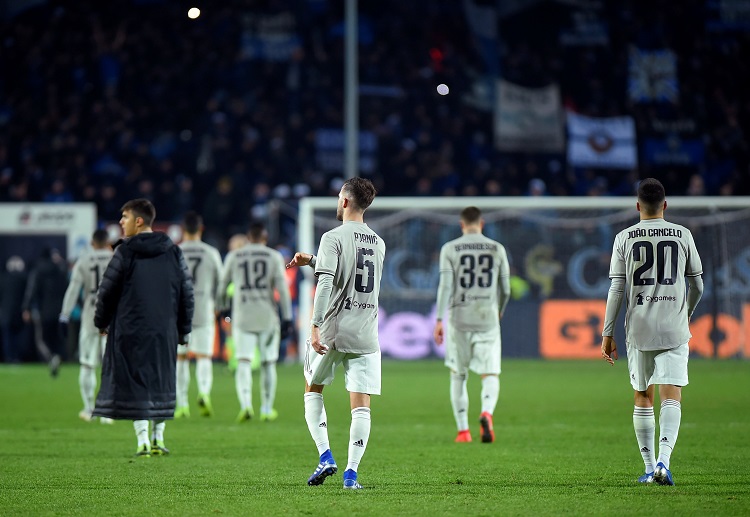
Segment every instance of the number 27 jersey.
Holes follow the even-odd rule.
[[[324,321],[320,328],[322,342],[342,352],[363,354],[377,352],[379,348],[378,333],[378,300],[386,248],[383,240],[367,224],[349,221],[323,235],[321,239],[316,265],[316,275],[327,274],[333,275],[333,285],[329,305],[325,311]]]
[[[691,336],[688,323],[686,277],[702,275],[702,265],[692,234],[687,228],[659,218],[644,220],[622,231],[615,238],[609,274],[610,278],[625,278],[626,307],[625,326],[627,343],[639,350],[665,350],[687,343]]]

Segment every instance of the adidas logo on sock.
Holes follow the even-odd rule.
[[[363,447],[364,447],[364,444],[362,439],[361,439],[354,442],[353,443],[354,446]]]
[[[458,413],[461,413],[466,412],[466,409],[460,409],[459,408]]]
[[[326,422],[322,422],[319,426],[321,428],[327,428],[327,426]]]
[[[660,441],[660,443],[669,443],[669,441],[667,437],[662,437]]]
[[[645,447],[641,448],[640,452],[650,452],[650,449],[649,448],[644,446]]]

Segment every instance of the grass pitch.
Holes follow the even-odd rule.
[[[469,385],[474,443],[454,444],[455,429],[448,397],[448,371],[437,361],[383,363],[384,396],[373,398],[373,428],[359,477],[366,490],[351,492],[340,488],[347,453],[349,409],[341,371],[325,395],[332,449],[341,470],[320,487],[306,487],[306,479],[317,464],[317,453],[304,423],[301,365],[279,365],[278,421],[233,423],[238,411],[233,378],[223,365],[215,365],[213,401],[216,416],[209,419],[198,417],[194,379],[191,388],[192,418],[167,423],[166,440],[171,456],[133,459],[136,443],[131,422],[120,421],[111,426],[79,421],[78,367],[68,364],[54,380],[42,366],[0,367],[0,515],[322,515],[649,515],[750,515],[750,362],[691,361],[691,384],[684,391],[682,427],[671,464],[676,487],[640,486],[634,481],[643,468],[632,428],[632,395],[624,361],[611,368],[603,362],[555,362],[504,360],[499,404],[495,414],[496,444],[481,444],[478,438],[479,380],[472,375]],[[259,376],[254,374],[255,405],[258,410]]]

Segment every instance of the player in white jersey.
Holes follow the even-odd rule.
[[[71,279],[64,296],[59,322],[66,326],[71,314],[81,295],[83,300],[79,338],[79,387],[84,406],[78,416],[85,421],[91,421],[97,382],[95,369],[100,365],[106,341],[94,324],[94,316],[96,297],[100,281],[113,254],[106,230],[100,229],[93,233],[91,244],[92,249],[85,251],[79,258],[73,268]],[[100,423],[113,423],[112,419],[101,417]]]
[[[252,223],[248,233],[248,243],[240,248],[231,252],[226,256],[221,283],[221,292],[225,294],[230,283],[234,285],[232,300],[232,336],[234,341],[235,355],[238,360],[235,381],[240,410],[237,422],[249,421],[254,415],[252,400],[252,373],[251,364],[256,351],[260,354],[261,374],[261,421],[273,421],[279,416],[274,406],[277,383],[276,363],[279,357],[280,340],[287,337],[293,328],[291,320],[292,316],[291,299],[285,276],[284,261],[281,253],[267,245],[267,231],[261,223]],[[280,298],[277,304],[276,295]],[[281,321],[278,315],[281,310]]]
[[[304,357],[305,391],[304,399],[306,423],[320,455],[319,465],[308,479],[308,485],[321,485],[327,477],[336,473],[338,469],[330,449],[327,427],[327,418],[322,393],[324,386],[333,382],[335,366],[343,364],[346,388],[350,393],[351,421],[347,465],[343,478],[344,489],[362,489],[357,480],[358,467],[366,448],[371,429],[370,406],[370,395],[379,395],[381,388],[381,355],[378,337],[378,300],[385,253],[385,242],[364,223],[363,216],[376,194],[376,189],[368,179],[352,178],[344,183],[338,196],[337,217],[344,224],[322,236],[317,257],[303,253],[297,253],[286,267],[313,265],[318,281],[314,302],[311,330]]]
[[[482,443],[494,442],[493,415],[499,397],[499,376],[501,369],[501,340],[499,324],[510,296],[509,266],[506,251],[502,244],[482,235],[484,222],[477,207],[470,206],[463,209],[460,215],[460,223],[463,235],[443,245],[440,254],[440,278],[437,300],[437,320],[434,332],[434,339],[438,345],[446,344],[445,364],[451,371],[450,397],[458,432],[455,442],[472,442],[468,421],[469,399],[467,389],[467,380],[469,369],[482,377],[480,426]],[[449,325],[446,339],[442,318],[447,307],[449,311]]]
[[[601,350],[603,358],[612,365],[618,356],[613,330],[624,296],[626,305],[625,327],[628,368],[634,395],[633,423],[638,444],[645,466],[645,473],[637,480],[642,483],[656,482],[663,485],[674,485],[669,462],[678,435],[681,418],[681,388],[688,384],[689,321],[702,295],[702,264],[691,233],[686,227],[664,221],[663,213],[667,206],[664,189],[658,180],[648,178],[639,183],[637,209],[640,213],[640,222],[618,233],[614,242],[610,268],[611,287],[608,294]],[[655,385],[659,385],[661,408],[659,422],[658,458],[654,457],[655,420],[653,405]]]
[[[196,379],[198,387],[198,405],[202,416],[210,416],[214,413],[210,397],[213,383],[213,365],[212,361],[216,327],[216,304],[222,268],[221,256],[217,249],[201,240],[203,229],[202,218],[194,210],[186,213],[183,219],[183,241],[179,244],[193,280],[195,307],[192,323],[192,331],[188,345],[178,345],[175,418],[189,417],[188,393],[190,381],[190,365],[187,352],[193,353],[196,358]]]

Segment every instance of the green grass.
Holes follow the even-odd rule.
[[[477,418],[470,419],[475,443],[453,444],[455,429],[448,397],[448,372],[438,361],[386,362],[383,367],[384,395],[373,399],[373,426],[369,446],[359,470],[361,483],[369,489],[358,492],[342,491],[340,472],[320,487],[306,487],[306,480],[317,462],[317,454],[304,422],[301,366],[279,366],[278,421],[234,424],[238,409],[233,379],[223,366],[216,365],[213,399],[216,416],[210,419],[199,418],[192,386],[192,419],[167,423],[166,442],[173,455],[134,460],[135,438],[130,421],[107,426],[79,421],[78,366],[66,365],[57,379],[51,379],[42,366],[0,367],[0,514],[5,515],[395,515],[750,515],[750,448],[750,362],[691,361],[691,385],[685,389],[682,425],[672,464],[676,487],[640,486],[634,480],[643,470],[632,427],[632,397],[624,361],[612,368],[601,362],[553,362],[504,360],[500,401],[495,416],[496,444],[479,443]],[[342,371],[325,393],[332,449],[341,469],[345,466],[350,416]],[[471,415],[479,416],[479,381],[474,375],[470,381]],[[257,408],[258,374],[254,376]]]

